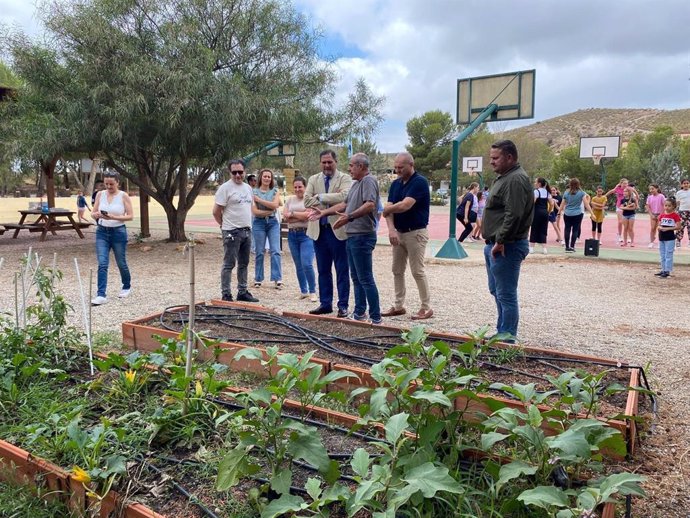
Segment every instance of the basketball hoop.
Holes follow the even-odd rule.
[[[600,165],[601,159],[603,158],[603,154],[594,154],[592,157],[594,165]]]

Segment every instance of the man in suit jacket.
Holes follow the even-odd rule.
[[[328,314],[333,312],[333,282],[332,267],[335,266],[338,297],[338,317],[347,317],[350,291],[349,271],[345,240],[347,236],[344,228],[334,229],[333,225],[338,218],[337,214],[324,217],[312,217],[308,224],[307,235],[315,241],[314,245],[317,264],[320,306],[310,311],[311,314]],[[306,209],[313,207],[319,210],[324,210],[345,201],[352,182],[352,177],[337,170],[337,157],[333,150],[325,150],[320,153],[321,172],[309,178],[304,197]]]

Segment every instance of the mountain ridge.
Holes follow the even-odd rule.
[[[529,125],[500,132],[506,138],[527,137],[544,143],[556,152],[568,147],[579,145],[580,137],[615,136],[620,135],[622,142],[627,142],[633,135],[650,133],[659,126],[670,126],[676,135],[690,136],[690,109],[665,110],[657,109],[624,109],[602,108],[588,108],[533,123]]]

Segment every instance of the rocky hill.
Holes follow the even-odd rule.
[[[690,135],[690,109],[668,110],[646,109],[606,109],[592,108],[581,110],[542,121],[523,127],[505,131],[505,138],[515,138],[519,135],[529,137],[543,142],[557,152],[564,148],[579,145],[579,137],[610,136],[620,135],[625,143],[629,138],[636,134],[650,132],[660,126],[671,126],[676,134]]]

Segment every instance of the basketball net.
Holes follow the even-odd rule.
[[[596,154],[592,156],[594,165],[599,165],[603,157],[604,156],[600,154]]]
[[[474,176],[476,175],[475,170],[475,168],[470,168],[468,172],[468,173],[470,176]]]

